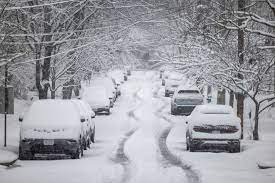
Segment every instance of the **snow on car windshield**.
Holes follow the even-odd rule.
[[[200,99],[183,99],[179,98],[181,99],[175,99],[175,103],[179,105],[197,105],[202,104],[203,101]]]

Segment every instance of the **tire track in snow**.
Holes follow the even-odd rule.
[[[159,107],[155,113],[155,115],[162,119],[170,125],[163,130],[162,130],[159,135],[157,141],[161,156],[171,165],[174,166],[181,168],[185,173],[187,178],[188,183],[199,183],[201,182],[200,177],[198,172],[193,169],[191,165],[186,162],[178,156],[172,153],[169,149],[167,145],[167,138],[171,130],[174,126],[174,122],[166,116],[162,114],[166,106],[170,104],[158,95],[160,88],[161,87],[157,87],[153,93],[153,97],[157,99],[160,99],[163,103],[161,107]]]
[[[124,148],[125,150],[125,144],[138,129],[138,127],[133,127],[133,128],[126,132],[121,138],[118,143],[118,147],[116,150],[114,157],[110,159],[115,163],[120,164],[123,168],[123,174],[121,179],[120,182],[121,183],[129,182],[130,178],[131,180],[133,170],[133,166],[131,161],[129,157],[125,153]],[[137,122],[137,121],[141,120],[135,115],[135,111],[140,107],[142,99],[138,94],[141,90],[141,88],[139,88],[134,92],[133,97],[135,101],[133,102],[136,103],[136,106],[132,109],[127,112],[127,115],[129,119],[132,119]]]

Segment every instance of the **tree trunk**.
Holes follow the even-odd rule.
[[[255,103],[256,107],[255,108],[255,116],[254,121],[255,121],[254,125],[253,134],[253,140],[259,140],[259,134],[258,130],[259,120],[259,104],[257,103]]]
[[[238,94],[236,95],[237,103],[237,115],[241,120],[241,137],[243,140],[243,116],[244,100],[244,95],[242,94]]]
[[[229,104],[233,109],[234,103],[234,93],[231,89],[230,94]]]
[[[44,84],[40,91],[42,99],[47,99],[48,97],[49,82],[50,74],[51,57],[53,49],[53,48],[51,43],[50,43],[46,45],[44,51],[45,51],[44,56],[45,57],[44,62],[42,69],[42,82],[47,84]],[[51,8],[47,6],[45,6],[44,9],[44,33],[50,33],[51,31],[50,21],[51,19]],[[45,41],[48,42],[52,40],[52,35],[47,35],[43,37]]]
[[[240,65],[244,64],[244,30],[240,29],[238,29],[238,53],[239,63]],[[243,94],[239,93],[237,95],[237,113],[241,120],[241,129],[242,127],[241,134],[241,138],[243,138],[243,112],[244,98],[245,98]],[[238,0],[238,11],[245,11],[245,0]],[[243,79],[243,75],[240,73],[238,73],[238,78],[242,80]],[[240,19],[238,21],[238,25],[241,26],[243,21],[244,20]]]
[[[52,78],[52,86],[51,95],[51,99],[55,99],[55,78]]]

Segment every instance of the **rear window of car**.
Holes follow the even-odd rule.
[[[199,94],[199,91],[197,90],[179,90],[178,93],[181,94],[185,93],[190,94],[194,93],[197,94],[195,93]]]
[[[206,114],[231,114],[233,113],[233,109],[232,109],[228,107],[220,106],[214,107],[210,106],[212,107],[205,107],[205,106],[199,110],[201,112],[199,113]]]

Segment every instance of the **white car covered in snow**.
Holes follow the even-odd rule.
[[[110,100],[111,101],[110,106],[113,107],[114,103],[116,100],[117,95],[116,92],[117,92],[116,87],[113,81],[110,77],[106,76],[107,77],[100,77],[96,78],[91,81],[91,86],[102,87],[106,88],[107,96]]]
[[[108,94],[106,88],[104,87],[96,86],[92,86],[94,87],[90,87],[84,88],[84,90],[81,98],[89,104],[91,109],[95,112],[97,113],[101,112],[105,112],[109,115],[110,114],[111,102],[112,98],[108,98]]]
[[[123,71],[117,70],[112,70],[114,71],[110,71],[108,74],[113,80],[115,84],[117,93],[118,96],[122,95],[121,94],[121,84],[125,83],[124,82],[124,76]]]
[[[33,103],[28,111],[24,116],[20,116],[19,121],[21,122],[20,131],[19,154],[19,158],[23,160],[27,159],[42,158],[54,155],[63,155],[70,156],[74,159],[80,158],[83,154],[83,152],[86,133],[84,126],[85,116],[82,116],[77,107],[71,100],[52,100],[38,100]]]
[[[173,95],[175,91],[178,87],[178,86],[182,85],[186,83],[186,78],[180,73],[175,72],[171,72],[168,77],[169,78],[165,80],[165,97],[169,97],[172,93]]]
[[[171,114],[174,115],[181,114],[186,115],[190,115],[196,105],[200,105],[203,104],[203,95],[202,95],[197,87],[193,85],[180,85],[175,91],[173,96],[171,100]]]
[[[232,107],[224,105],[216,105],[209,104],[205,105],[200,105],[196,106],[191,115],[187,117],[187,122],[186,138],[187,150],[190,150],[192,152],[199,150],[226,150],[230,152],[240,152],[240,139],[241,135],[240,118],[238,118],[234,112]]]

